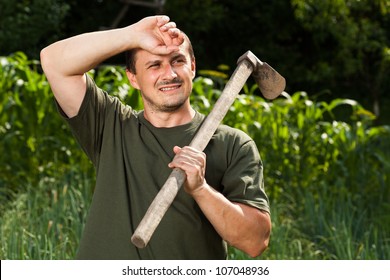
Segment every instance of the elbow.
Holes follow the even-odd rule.
[[[56,55],[51,46],[48,46],[40,51],[40,63],[43,71],[45,75],[49,82],[57,77],[61,77],[63,76],[61,72],[60,71],[59,64],[57,60],[58,55]]]
[[[270,240],[270,234],[269,230],[266,234],[261,237],[257,236],[256,238],[238,241],[234,242],[229,242],[228,240],[228,244],[240,250],[249,256],[249,257],[254,258],[258,257],[268,248]]]
[[[40,60],[41,66],[43,70],[46,75],[48,74],[55,73],[56,71],[61,65],[58,60],[61,56],[59,49],[52,45],[50,45],[40,50]]]
[[[249,255],[251,258],[255,258],[258,257],[268,248],[269,244],[269,235],[267,238],[263,238],[254,246],[252,246],[245,251],[245,253]]]
[[[247,242],[233,243],[235,242],[228,243],[232,246],[240,250],[249,256],[249,257],[254,258],[258,257],[268,248],[270,239],[269,237],[269,233],[268,236],[264,236],[263,238],[257,236],[257,238],[250,240],[245,241]]]
[[[247,254],[253,258],[260,256],[269,246],[272,225],[269,213],[262,212],[261,215],[262,216],[262,220],[260,234],[259,238],[257,239],[256,246],[253,246],[251,250]]]
[[[245,216],[241,223],[235,228],[237,229],[233,231],[229,231],[230,235],[228,236],[224,236],[224,239],[232,246],[242,251],[249,256],[253,258],[260,256],[269,246],[271,230],[272,226],[270,214],[267,212],[248,206],[240,204],[241,209],[245,210]]]
[[[255,258],[261,255],[269,246],[271,230],[272,226],[270,217],[269,213],[260,212],[259,217],[260,215],[261,219],[259,219],[258,228],[257,230],[252,232],[253,233],[252,238],[248,239],[247,242],[242,250],[248,255],[252,258]]]
[[[47,52],[48,54],[47,48],[45,48],[40,51],[40,58],[41,66],[44,72],[45,72],[45,69],[47,69],[50,59],[48,59],[48,55]]]

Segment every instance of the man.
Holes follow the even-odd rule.
[[[61,113],[69,124],[75,136],[96,168],[96,187],[77,257],[81,259],[223,259],[227,257],[226,242],[254,257],[262,253],[268,245],[271,226],[268,201],[263,189],[262,164],[254,142],[244,133],[226,126],[220,126],[204,152],[187,147],[204,118],[191,107],[189,99],[195,74],[195,62],[190,41],[167,16],[146,17],[134,24],[124,28],[83,34],[57,42],[43,49],[41,53],[42,66],[50,84]],[[136,112],[98,88],[86,73],[107,58],[128,50],[127,76],[132,86],[140,90],[144,104],[144,111]],[[187,177],[184,188],[180,191],[158,227],[146,248],[138,249],[130,242],[130,238],[154,198],[170,173],[172,168],[182,168]]]

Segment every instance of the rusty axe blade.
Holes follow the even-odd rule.
[[[260,61],[252,52],[248,51],[238,59],[238,63],[237,67],[227,83],[221,95],[215,104],[213,109],[204,121],[198,131],[189,145],[194,148],[203,151],[239,93],[250,75],[253,74],[261,92],[268,99],[274,99],[282,93],[285,87],[285,80],[282,76],[266,63]],[[149,207],[146,213],[131,238],[132,243],[139,248],[144,248],[148,243],[155,230],[177,194],[186,179],[185,173],[180,168],[175,168]]]

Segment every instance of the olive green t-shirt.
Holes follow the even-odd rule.
[[[225,259],[227,255],[227,246],[204,215],[192,197],[181,188],[177,196],[160,223],[146,248],[139,249],[131,243],[130,238],[153,200],[171,172],[168,164],[174,156],[173,147],[188,145],[205,117],[198,112],[190,123],[172,128],[156,128],[145,119],[142,111],[137,112],[97,87],[92,79],[87,77],[87,91],[77,116],[66,119],[79,143],[96,168],[96,185],[90,209],[77,255],[77,259]],[[255,144],[247,135],[240,131],[221,124],[204,151],[207,155],[206,170],[207,183],[232,201],[243,203],[269,212],[268,199],[263,188],[263,170],[261,160]]]

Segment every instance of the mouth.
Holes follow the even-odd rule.
[[[174,91],[180,88],[181,86],[181,84],[169,84],[171,85],[166,85],[159,88],[159,90],[165,93],[170,93],[168,92]]]

